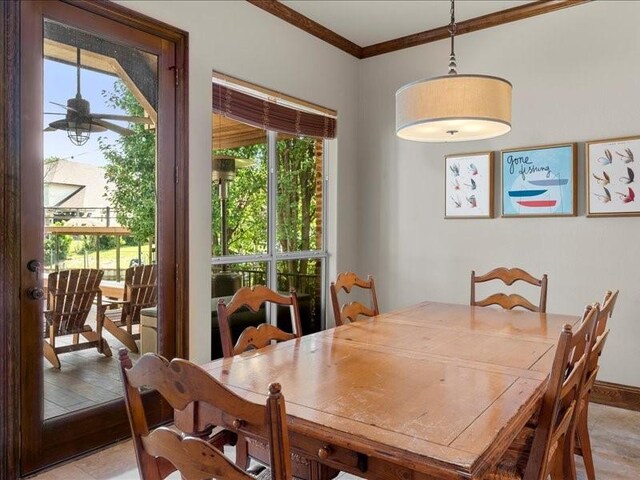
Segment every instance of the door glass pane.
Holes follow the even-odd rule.
[[[322,281],[322,259],[304,259],[300,260],[285,260],[277,261],[277,289],[283,293],[289,292],[291,288],[295,288],[297,294],[302,326],[302,333],[307,334],[320,331],[321,327]],[[281,318],[282,312],[289,310],[278,306],[278,326],[282,327]],[[283,329],[287,329],[288,322]]]
[[[267,194],[268,162],[267,131],[213,113],[212,197],[212,252],[213,256],[230,255],[257,254],[266,252],[268,235]]]
[[[277,197],[277,251],[282,252],[288,252],[318,250],[322,250],[323,227],[322,223],[323,189],[323,140],[319,138],[305,137],[291,137],[279,133],[277,144],[278,184]]]
[[[156,291],[154,264],[156,260],[156,189],[157,57],[46,19],[44,23],[44,147],[43,172],[45,221],[44,284],[46,291],[45,317],[43,321],[44,345],[44,419],[94,406],[122,396],[116,350],[127,346],[134,361],[141,351],[155,351],[157,347],[154,324],[140,340],[140,318],[146,315],[155,323],[155,295],[141,305],[143,314],[134,313],[130,318],[123,314],[123,303],[113,303],[108,300],[127,301],[132,308],[144,285]],[[70,304],[72,308],[61,311]]]

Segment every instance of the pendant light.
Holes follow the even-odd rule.
[[[501,78],[491,76],[458,74],[454,46],[454,41],[456,30],[454,0],[451,0],[451,22],[449,28],[451,43],[451,49],[448,75],[417,81],[404,86],[396,92],[396,133],[398,137],[409,140],[425,142],[452,142],[478,140],[496,137],[505,134],[511,130],[511,105],[512,87],[511,83]]]

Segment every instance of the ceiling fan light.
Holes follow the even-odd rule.
[[[398,137],[409,140],[427,142],[452,142],[487,139],[505,134],[511,130],[511,110],[512,88],[511,83],[501,78],[481,75],[449,75],[410,83],[396,91],[396,132]]]
[[[88,123],[81,123],[69,122],[67,132],[68,137],[72,143],[77,146],[82,146],[86,144],[89,140],[92,129],[92,124]]]

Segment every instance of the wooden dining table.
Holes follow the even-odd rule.
[[[312,466],[312,478],[328,478],[338,470],[371,479],[477,479],[499,460],[515,437],[539,406],[561,328],[580,319],[576,316],[546,314],[430,302],[424,302],[417,305],[249,352],[235,357],[213,361],[203,366],[208,373],[248,400],[264,403],[269,382],[280,382],[286,400],[291,446],[295,457]],[[203,429],[214,417],[211,405],[198,405],[193,409],[176,413],[176,423],[186,422]]]

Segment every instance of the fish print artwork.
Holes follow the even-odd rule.
[[[482,153],[451,155],[445,156],[445,218],[493,218],[493,152]]]
[[[576,144],[565,144],[519,149],[512,149],[501,152],[502,165],[502,216],[568,216],[576,214]],[[600,179],[604,184],[609,181],[607,177],[600,175]]]
[[[640,178],[637,174],[640,170],[640,137],[628,137],[587,142],[585,147],[586,165],[587,216],[640,215],[640,200],[636,196],[640,191]]]

